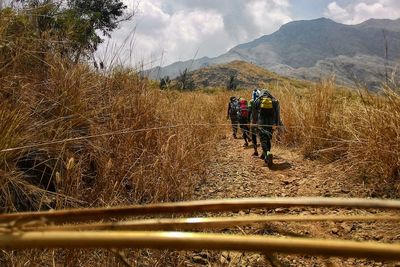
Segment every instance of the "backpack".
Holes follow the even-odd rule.
[[[262,96],[259,101],[260,101],[260,106],[259,104],[260,110],[260,116],[265,117],[273,117],[275,113],[274,107],[273,104],[274,100],[271,98],[267,96]]]
[[[230,102],[230,116],[233,117],[239,116],[238,115],[240,111],[240,105],[238,100],[233,100],[235,101]]]
[[[264,110],[269,110],[273,109],[273,102],[272,98],[268,97],[262,97],[260,100],[260,108]]]
[[[239,102],[240,106],[240,114],[241,118],[247,118],[249,117],[249,113],[248,104],[247,100],[243,99],[242,98]]]

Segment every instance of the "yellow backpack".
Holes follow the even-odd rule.
[[[267,97],[262,97],[260,101],[260,105],[261,109],[273,109],[273,100],[271,98]]]

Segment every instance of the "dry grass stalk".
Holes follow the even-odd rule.
[[[315,197],[305,197],[303,198],[269,198],[235,199],[207,200],[198,201],[152,204],[121,207],[105,208],[64,210],[45,212],[36,212],[5,214],[0,215],[0,222],[10,222],[15,221],[21,223],[25,223],[33,221],[45,220],[49,222],[82,222],[90,220],[95,220],[126,217],[131,216],[169,214],[180,214],[200,212],[211,212],[234,211],[249,209],[262,209],[298,207],[309,207],[350,208],[400,210],[400,201],[392,200],[366,199],[321,198]]]
[[[218,234],[188,233],[174,232],[66,232],[30,232],[18,234],[0,235],[0,249],[58,248],[114,248],[144,248],[163,249],[186,250],[197,250],[201,249],[216,250],[245,251],[268,253],[299,254],[304,254],[317,256],[330,256],[360,258],[365,258],[377,260],[400,260],[400,245],[396,244],[385,244],[374,242],[363,242],[324,240],[312,239],[286,238],[251,236],[233,236]]]
[[[98,223],[78,225],[45,226],[39,227],[23,227],[23,231],[86,231],[90,230],[101,231],[105,230],[109,231],[113,230],[118,231],[166,231],[189,230],[199,230],[220,229],[228,227],[259,225],[272,222],[332,222],[342,222],[346,221],[359,222],[369,222],[388,221],[396,222],[400,221],[400,216],[396,216],[383,214],[379,215],[307,215],[256,216],[240,217],[220,217],[198,218],[159,219],[153,219],[129,221],[110,223]]]

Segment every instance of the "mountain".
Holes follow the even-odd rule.
[[[148,71],[150,77],[155,78],[165,76],[175,77],[186,68],[193,70],[214,65],[226,63],[236,60],[245,61],[280,74],[302,79],[317,80],[336,74],[338,82],[348,85],[358,82],[364,83],[371,88],[376,88],[385,77],[385,73],[393,70],[400,57],[400,20],[387,20],[371,19],[357,25],[344,25],[325,18],[311,20],[296,21],[285,24],[273,34],[263,36],[251,42],[238,45],[222,55],[215,58],[204,58],[182,62],[178,62],[163,68],[158,67]],[[388,48],[386,53],[385,47],[386,43]]]
[[[310,83],[305,81],[300,81],[281,76],[273,72],[271,72],[251,63],[236,60],[229,63],[215,65],[199,69],[188,73],[188,80],[193,81],[196,88],[217,87],[225,88],[227,85],[231,77],[235,77],[235,82],[238,88],[248,88],[259,87],[264,84],[268,84],[285,83],[289,84],[293,87],[300,88],[304,88],[310,85]]]

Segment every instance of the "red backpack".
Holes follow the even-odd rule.
[[[249,113],[248,104],[246,99],[240,99],[239,103],[240,107],[240,114],[242,118],[247,118],[249,117]]]

